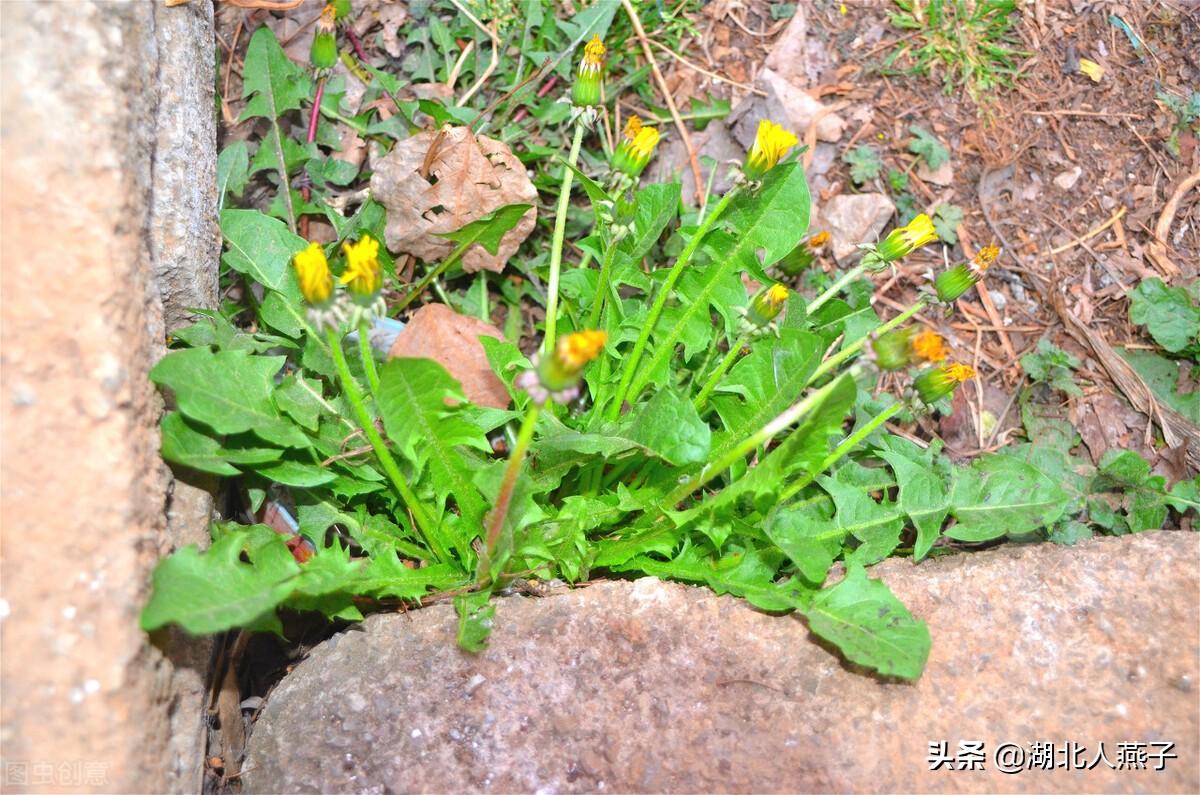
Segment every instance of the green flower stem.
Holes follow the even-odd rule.
[[[740,191],[740,186],[734,186],[717,204],[694,234],[670,270],[651,308],[632,351],[625,361],[620,382],[612,403],[607,407],[608,413],[607,419],[613,422],[617,419],[649,339],[677,281],[704,238],[713,227]]]
[[[589,329],[598,329],[601,315],[608,291],[611,267],[614,259],[617,246],[615,241],[608,247],[601,265],[596,296],[592,306],[587,327]]]
[[[757,431],[716,461],[707,465],[697,474],[672,491],[660,503],[665,509],[670,509],[694,492],[780,432],[800,419],[822,402],[833,389],[837,382],[833,381],[789,407]]]
[[[385,472],[399,496],[412,515],[418,531],[439,561],[450,561],[449,549],[438,534],[436,526],[409,486],[381,436],[363,402],[363,396],[349,369],[337,331],[331,328],[326,330],[326,336],[345,395],[353,410],[358,423],[372,446]]]
[[[397,313],[403,310],[414,300],[438,277],[458,261],[472,242],[465,242],[458,245],[449,256],[427,273],[415,286],[411,288],[399,302],[391,308],[392,312]]]
[[[488,522],[485,554],[481,559],[477,578],[482,581],[496,552],[521,467],[532,439],[536,423],[541,407],[535,403],[531,403],[524,419],[514,447],[510,455],[500,488]]]
[[[825,472],[838,461],[850,452],[867,437],[905,407],[903,403],[896,403],[886,409],[861,428],[848,437],[823,460],[814,474],[800,478],[788,485],[781,493],[779,499],[780,504],[785,502],[794,496],[811,483],[817,475]]]
[[[743,332],[731,346],[728,352],[703,386],[701,390],[694,400],[694,405],[697,410],[702,409],[711,393],[718,385],[739,354],[741,350],[750,340],[750,334]]]
[[[806,312],[810,315],[825,303],[835,296],[844,288],[849,284],[861,276],[866,269],[866,265],[861,262],[858,265],[848,271],[824,292],[807,305]]]
[[[896,317],[881,326],[873,332],[852,343],[826,360],[817,368],[806,384],[810,385],[845,361],[859,352],[871,338],[884,334],[900,325],[921,311],[926,306],[926,299],[920,298],[913,305]]]
[[[377,395],[379,391],[379,377],[373,352],[371,348],[369,337],[369,325],[365,320],[359,323],[358,338],[360,354],[363,361],[363,366],[367,376],[368,382],[372,395]]]
[[[585,127],[582,123],[576,123],[574,134],[568,160],[568,166],[564,165],[560,192],[556,212],[552,244],[548,288],[548,298],[546,308],[545,331],[542,350],[544,354],[553,350],[555,344],[559,281],[566,223],[572,185]]]

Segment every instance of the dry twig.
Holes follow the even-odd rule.
[[[1178,275],[1181,271],[1178,266],[1174,264],[1167,255],[1169,231],[1183,196],[1190,190],[1200,184],[1200,170],[1182,180],[1164,206],[1154,229],[1154,240],[1148,245],[1148,253],[1152,261],[1167,278]]]
[[[697,155],[689,133],[681,118],[673,97],[659,68],[638,13],[629,0],[621,0],[623,7],[633,26],[656,82],[662,94],[686,149],[695,182],[697,199],[702,208],[706,200],[703,180]]]

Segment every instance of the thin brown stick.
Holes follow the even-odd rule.
[[[1182,180],[1165,204],[1154,229],[1154,239],[1148,247],[1148,252],[1153,262],[1165,275],[1170,276],[1178,275],[1180,270],[1167,256],[1168,238],[1171,225],[1184,195],[1193,188],[1200,184],[1200,170]]]
[[[660,49],[685,66],[712,79],[740,88],[760,96],[767,96],[767,92],[748,84],[742,83],[703,68],[689,61],[676,53],[670,48],[658,42],[650,41],[652,45]]]
[[[296,8],[302,4],[305,0],[223,0],[229,5],[240,8],[249,9],[258,9],[272,11],[284,11]]]
[[[637,12],[629,0],[621,0],[624,9],[632,24],[656,82],[663,96],[687,152],[696,187],[697,200],[702,208],[706,201],[704,184],[697,154],[688,131],[681,118],[673,97],[659,68],[645,31]]]
[[[1085,242],[1096,236],[1114,224],[1127,213],[1127,208],[1122,207],[1116,212],[1105,222],[1067,243],[1057,247],[1051,250],[1051,254],[1055,255],[1059,254]]]

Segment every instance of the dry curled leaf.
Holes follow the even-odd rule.
[[[503,339],[502,331],[479,319],[458,314],[444,304],[429,304],[416,311],[398,336],[389,352],[389,357],[429,358],[440,363],[463,386],[463,392],[470,401],[478,405],[501,409],[507,408],[510,400],[506,387],[493,372],[479,337],[486,336]]]
[[[438,132],[421,133],[398,143],[376,166],[371,182],[372,195],[387,208],[386,242],[390,250],[412,254],[428,262],[442,259],[452,251],[455,244],[437,235],[454,231],[505,205],[520,203],[536,205],[537,193],[520,162],[503,142],[474,134],[465,127],[446,127]],[[495,257],[478,245],[469,248],[463,258],[463,269],[470,274],[482,270],[498,272],[535,227],[536,212],[533,208],[503,237]]]

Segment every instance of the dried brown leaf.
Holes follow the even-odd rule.
[[[493,326],[479,319],[458,314],[444,304],[429,304],[416,311],[398,336],[389,353],[389,358],[403,357],[432,359],[443,365],[454,378],[461,383],[465,395],[474,404],[501,409],[507,408],[510,401],[508,391],[493,371],[478,337],[488,336],[503,340],[503,334]]]
[[[465,127],[446,127],[438,132],[421,133],[398,143],[377,165],[371,180],[372,193],[389,211],[385,237],[390,250],[409,253],[427,261],[437,261],[451,253],[454,244],[437,234],[452,232],[505,205],[517,203],[536,204],[537,193],[524,168],[505,143],[483,136],[477,136]],[[470,247],[463,258],[463,269],[470,274],[484,269],[498,273],[533,229],[537,213],[533,208],[503,238],[495,257],[478,245]]]

